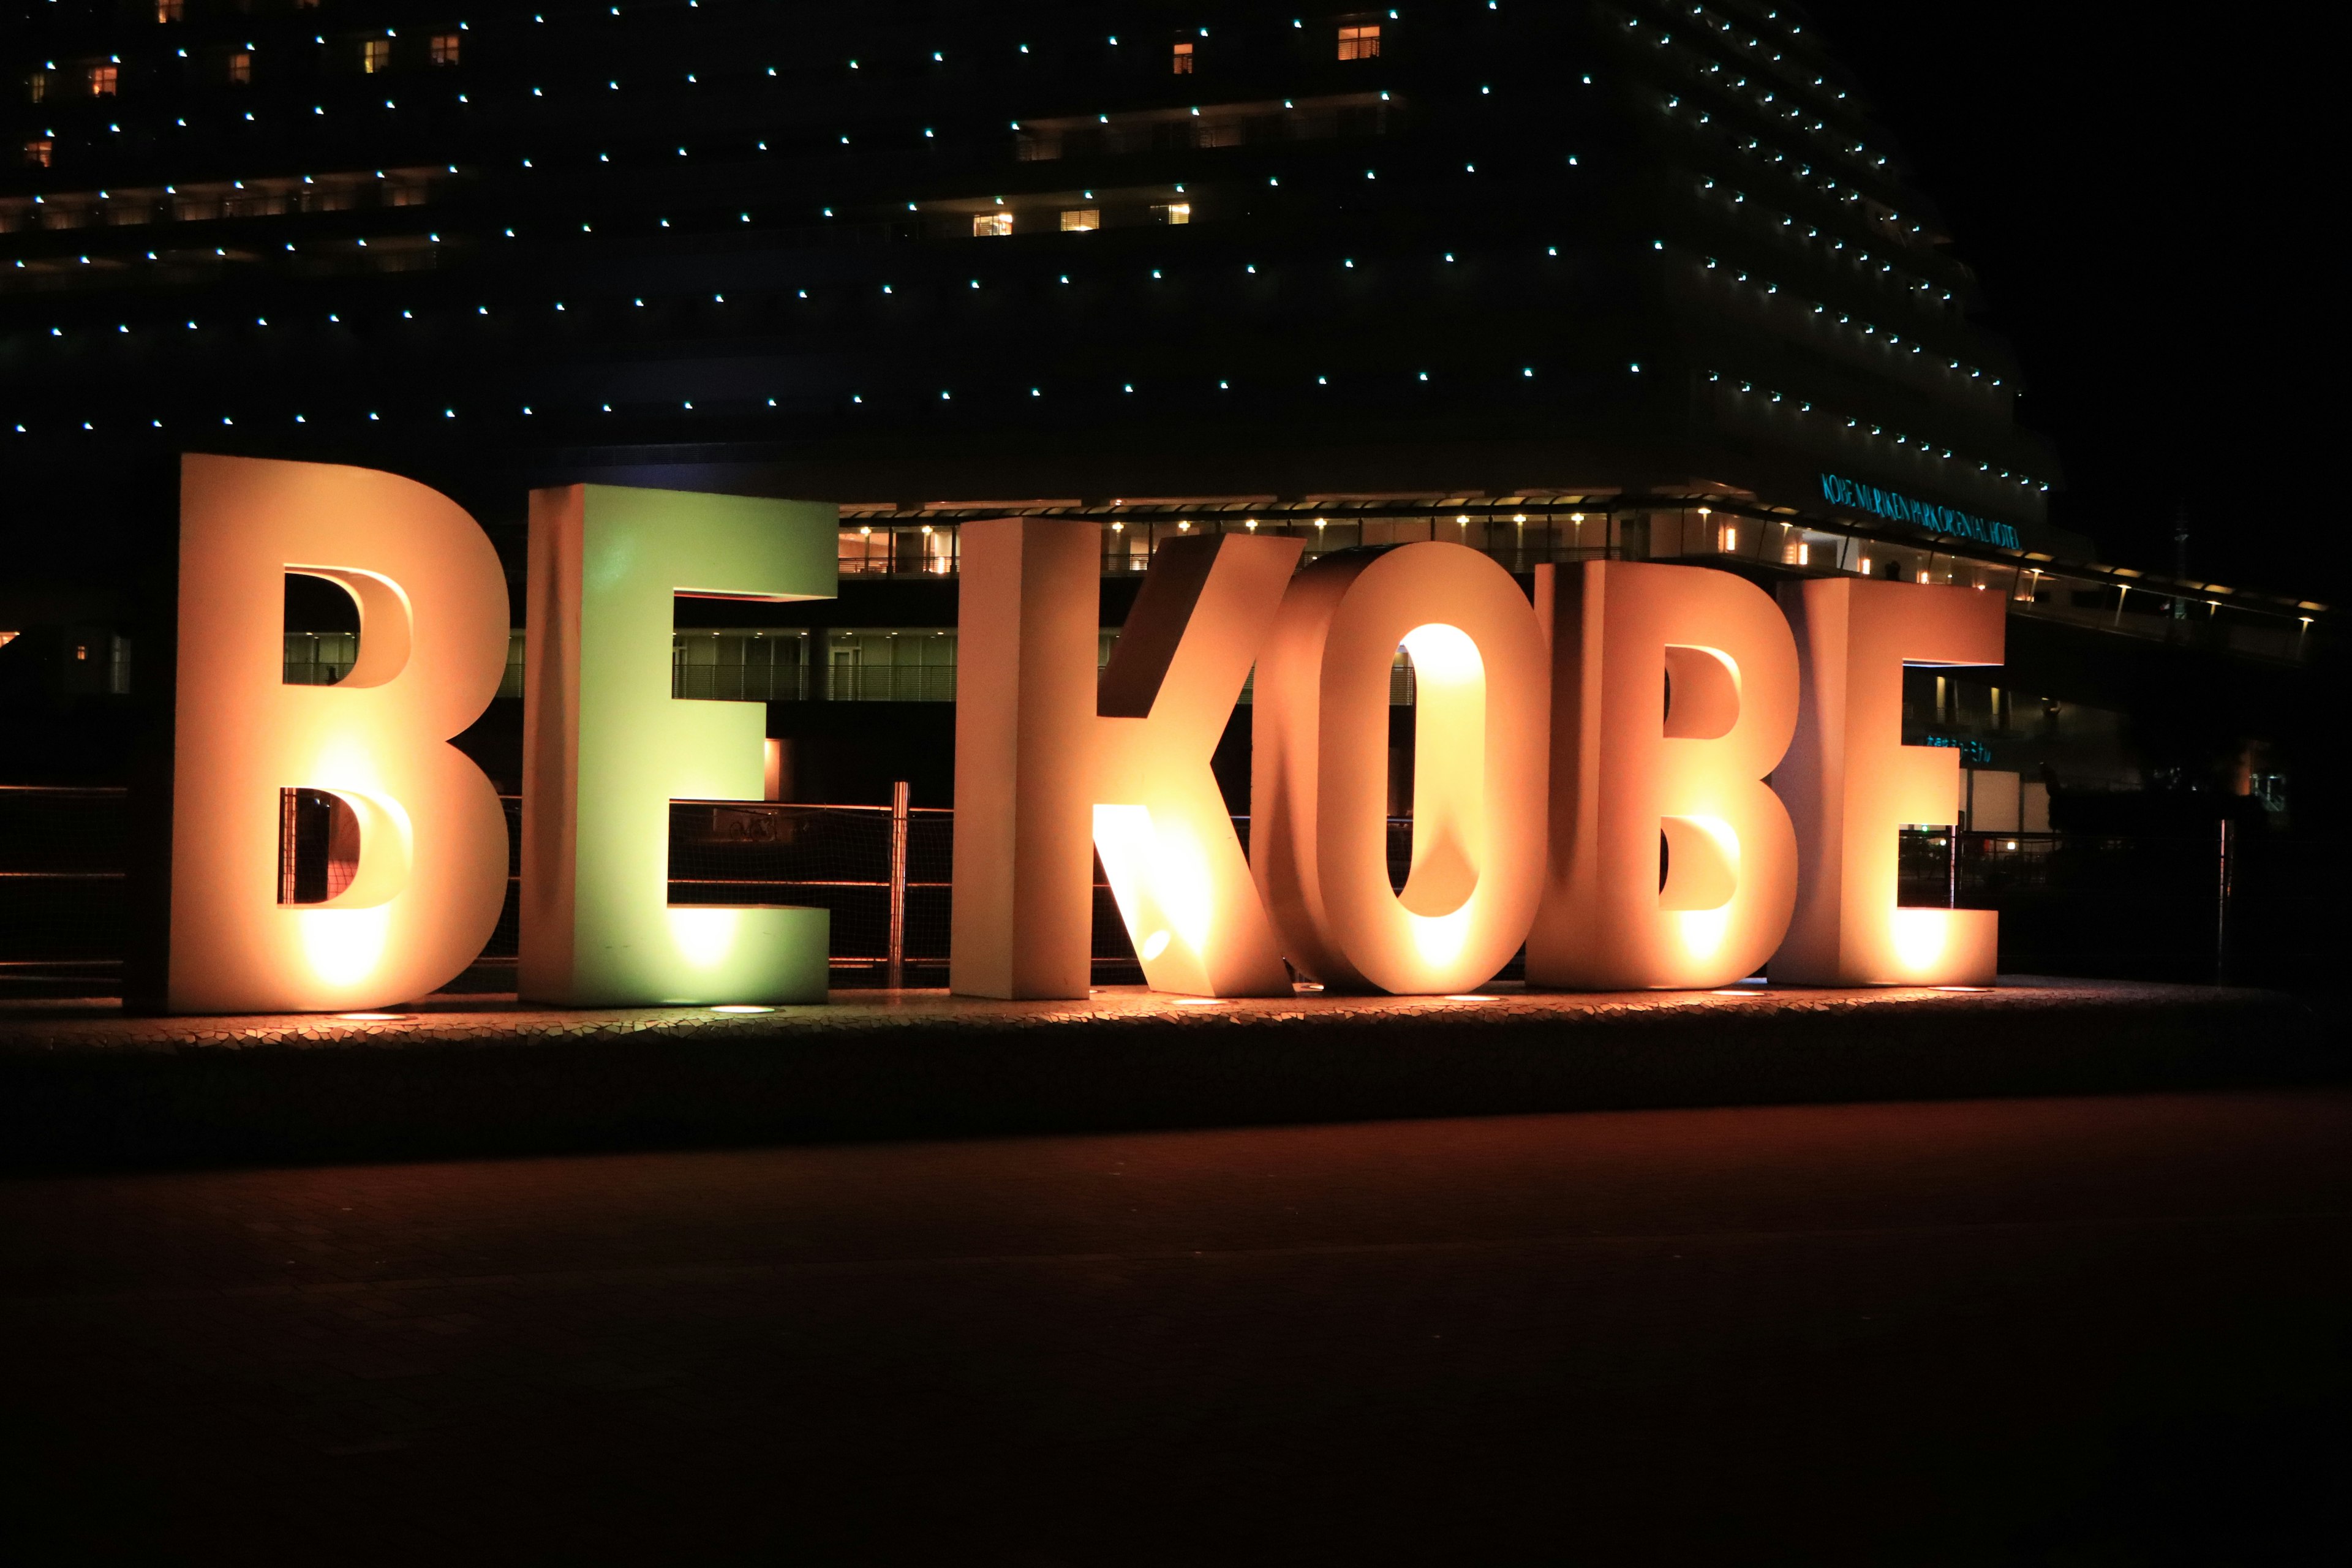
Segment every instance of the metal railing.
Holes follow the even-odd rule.
[[[739,700],[802,700],[807,694],[807,670],[795,658],[795,662],[699,664],[673,662],[672,697],[678,699]]]
[[[833,701],[954,701],[956,689],[956,668],[952,665],[870,665],[835,663],[825,671],[826,699]]]
[[[2218,822],[2203,832],[2176,836],[1905,830],[1900,851],[1900,901],[1906,905],[1990,908],[2001,913],[2001,965],[2009,972],[2305,985],[2333,982],[2338,890],[2352,875],[2352,839],[2283,837]],[[782,904],[825,908],[831,916],[830,963],[836,986],[945,984],[951,920],[953,811],[913,805],[902,783],[889,805],[709,801],[675,801],[670,813],[669,900],[674,904]],[[0,786],[0,994],[102,994],[120,990],[126,940],[126,844],[131,825],[126,791],[106,787]],[[509,895],[498,925],[462,986],[490,991],[510,989],[518,946],[520,802],[508,796]],[[1141,973],[1099,865],[1095,875],[1092,957],[1097,984],[1134,983]],[[1387,846],[1391,887],[1402,887],[1410,859],[1412,821],[1391,819]],[[1249,821],[1234,820],[1245,848]]]

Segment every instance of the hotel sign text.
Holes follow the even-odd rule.
[[[1831,501],[1927,530],[1941,536],[1964,538],[2012,550],[2023,549],[2015,527],[1951,508],[1930,503],[1824,471],[1820,477],[1822,494]]]

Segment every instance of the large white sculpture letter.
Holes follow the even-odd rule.
[[[359,1009],[420,996],[453,978],[476,958],[496,925],[506,886],[507,832],[495,789],[472,762],[446,743],[486,709],[504,672],[509,616],[505,580],[492,545],[470,517],[440,493],[390,474],[350,467],[194,455],[183,458],[169,941],[161,1005],[174,1013]],[[355,667],[332,687],[285,685],[282,605],[288,573],[333,580],[358,602],[362,637]],[[282,872],[286,791],[324,791],[358,839],[347,883],[320,902],[290,903]]]
[[[1288,994],[1289,983],[1211,768],[1212,756],[1302,546],[1295,540],[1224,535],[1164,542],[1097,688],[1096,670],[1100,564],[1098,525],[1064,520],[995,519],[962,527],[950,987],[959,994],[996,997],[1081,998],[1089,992],[1092,898],[1090,844],[1098,853],[1151,989],[1206,995]]]
[[[1328,986],[1408,994],[1448,993],[1484,983],[1508,961],[1525,936],[1540,884],[1544,783],[1545,675],[1541,636],[1532,609],[1508,574],[1491,559],[1457,544],[1434,542],[1323,558],[1293,580],[1255,686],[1252,864],[1289,957]],[[1391,889],[1386,854],[1386,782],[1391,670],[1400,645],[1412,658],[1417,682],[1413,831],[1410,874],[1401,893]]]
[[[2004,658],[2005,607],[2000,595],[1966,588],[1839,579],[1789,584],[1780,595],[1796,632],[1802,677],[1802,700],[1794,744],[1772,781],[1796,823],[1801,858],[1800,894],[1787,940],[1769,963],[1773,980],[1811,984],[1984,984],[1996,973],[1998,916],[1994,911],[1897,907],[1900,826],[1953,824],[1957,810],[1958,754],[1951,750],[1902,744],[1902,670],[1905,664],[1996,665]]]
[[[765,711],[761,703],[673,700],[671,692],[676,596],[679,595],[781,600],[830,597],[835,592],[837,510],[819,504],[597,486],[536,490],[531,497],[520,988],[523,999],[572,1005],[819,1002],[826,997],[829,914],[820,908],[668,904],[668,815],[672,799],[763,799]]]
[[[1713,569],[1596,561],[1570,568],[1537,567],[1536,597],[1548,623],[1553,656],[1549,861],[1544,895],[1528,945],[1529,983],[1576,989],[1696,988],[1725,984],[1755,972],[1781,941],[1795,897],[1796,851],[1788,813],[1764,781],[1787,749],[1797,714],[1797,665],[1789,630],[1769,595],[1739,577]]]

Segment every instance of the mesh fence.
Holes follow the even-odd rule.
[[[1906,906],[1980,908],[2000,913],[2000,965],[2008,972],[2191,982],[2226,979],[2233,984],[2305,985],[2332,975],[2336,901],[2352,867],[2352,844],[2343,839],[2232,831],[2226,845],[2218,822],[2210,832],[2192,835],[2038,834],[1906,829],[1903,835],[1899,901]]]
[[[122,868],[127,802],[122,790],[0,786],[0,993],[79,991],[106,994],[118,987],[126,914]]]
[[[2001,912],[2001,964],[2008,972],[2200,981],[2225,973],[2235,983],[2305,984],[2333,974],[2336,891],[2352,874],[2352,842],[2241,835],[2225,862],[2218,838],[1967,833],[1906,829],[1902,841],[1900,900],[1905,905],[1990,908]],[[888,983],[895,910],[902,984],[944,984],[950,943],[952,811],[816,805],[679,801],[670,808],[670,901],[675,904],[792,904],[828,910],[833,984],[845,988]],[[125,941],[126,797],[122,789],[0,786],[0,994],[107,994],[119,989]],[[511,990],[518,943],[520,801],[506,798],[509,881],[502,914],[477,964],[453,989]],[[1092,955],[1097,984],[1136,984],[1141,972],[1097,862],[1095,877]],[[1402,889],[1410,863],[1412,822],[1391,820],[1387,851],[1391,886]],[[1249,820],[1234,818],[1235,831],[1247,848]],[[1516,956],[1501,978],[1523,973]]]

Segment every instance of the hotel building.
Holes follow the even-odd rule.
[[[1014,511],[1100,521],[1106,649],[1158,544],[1196,531],[1283,531],[1319,552],[1439,537],[1487,552],[1513,569],[1603,557],[1721,565],[1764,584],[1838,572],[1974,586],[2011,605],[2011,665],[1981,680],[1916,677],[1908,728],[2013,783],[1980,823],[2033,826],[2032,786],[2128,788],[2158,764],[2125,727],[2187,660],[2237,692],[2305,658],[2321,605],[2116,567],[2047,520],[2058,461],[2015,417],[2018,372],[1936,209],[1799,7],[1738,0],[1438,0],[1349,11],[1227,3],[806,5],[794,0],[17,0],[0,91],[0,458],[24,501],[136,530],[162,458],[195,449],[363,463],[433,483],[475,511],[517,574],[527,488],[583,479],[826,500],[840,505],[840,598],[779,607],[681,603],[677,694],[768,700],[791,798],[872,799],[897,777],[946,805],[960,524]],[[352,655],[329,607],[289,629],[289,679],[332,680]],[[2249,749],[2238,787],[2279,790]]]

